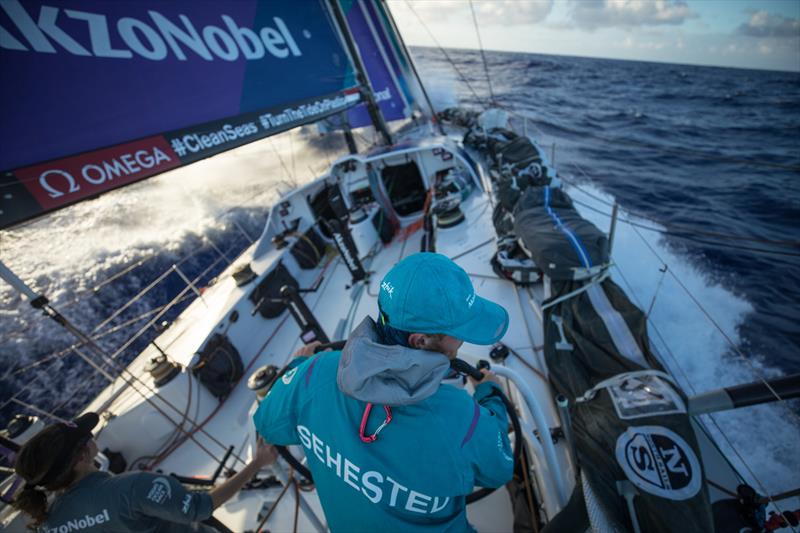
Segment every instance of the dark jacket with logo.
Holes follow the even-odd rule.
[[[100,532],[131,532],[164,533],[196,531],[211,532],[215,530],[198,522],[210,518],[213,510],[211,497],[208,493],[189,492],[175,479],[166,475],[142,472],[132,472],[114,476],[105,472],[96,472],[88,475],[56,498],[50,507],[47,520],[39,529],[39,533]]]

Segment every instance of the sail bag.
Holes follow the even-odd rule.
[[[556,391],[569,399],[577,456],[583,480],[588,483],[610,522],[632,530],[628,505],[622,493],[630,494],[641,531],[686,533],[715,531],[697,440],[685,407],[685,398],[674,386],[651,350],[646,329],[646,317],[611,280],[605,280],[572,297],[545,309],[545,355],[551,382]],[[553,282],[553,300],[586,286],[576,282]]]
[[[515,233],[522,241],[536,263],[548,277],[554,280],[560,281],[585,279],[598,273],[609,261],[608,239],[603,232],[580,216],[568,195],[559,188],[545,187],[529,187],[523,191],[514,209]]]

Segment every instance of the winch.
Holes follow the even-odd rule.
[[[151,358],[145,367],[145,369],[153,377],[155,386],[158,387],[162,387],[168,383],[180,373],[181,367],[177,364],[168,360],[165,354],[161,354]]]
[[[257,369],[248,379],[247,385],[250,390],[254,391],[259,401],[263,399],[266,395],[277,376],[278,372],[278,368],[273,365],[266,365]]]

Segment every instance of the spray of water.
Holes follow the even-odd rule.
[[[260,234],[271,204],[291,188],[317,177],[329,162],[345,152],[344,143],[335,132],[327,140],[321,139],[314,128],[304,128],[251,144],[78,204],[0,234],[0,259],[83,330],[89,332],[160,274],[162,270],[210,244],[224,252],[235,238],[241,241],[243,231],[253,240]],[[51,360],[48,365],[21,371],[43,356],[71,345],[76,339],[53,322],[46,319],[8,285],[0,281],[0,363],[0,405],[27,384],[31,386],[21,397],[30,404],[52,406],[76,393],[76,386],[90,380],[92,385],[80,390],[68,406],[80,408],[105,382],[72,354]],[[154,291],[127,309],[125,318],[140,315],[166,302],[164,291]],[[111,354],[142,322],[122,333],[101,338],[100,344]],[[90,289],[141,261],[149,261],[95,293]],[[23,408],[5,405],[0,420]]]

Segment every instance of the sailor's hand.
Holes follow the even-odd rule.
[[[303,346],[296,351],[293,355],[293,357],[305,357],[313,355],[316,347],[322,344],[320,341],[314,341],[310,343]]]
[[[261,467],[274,463],[277,458],[277,452],[274,446],[265,442],[261,437],[258,437],[257,444],[257,448],[253,462],[258,464]]]
[[[483,379],[479,382],[471,377],[468,378],[474,387],[479,383],[492,382],[500,386],[502,386],[501,382],[500,382],[498,377],[488,369],[481,369],[481,373],[483,374]]]

